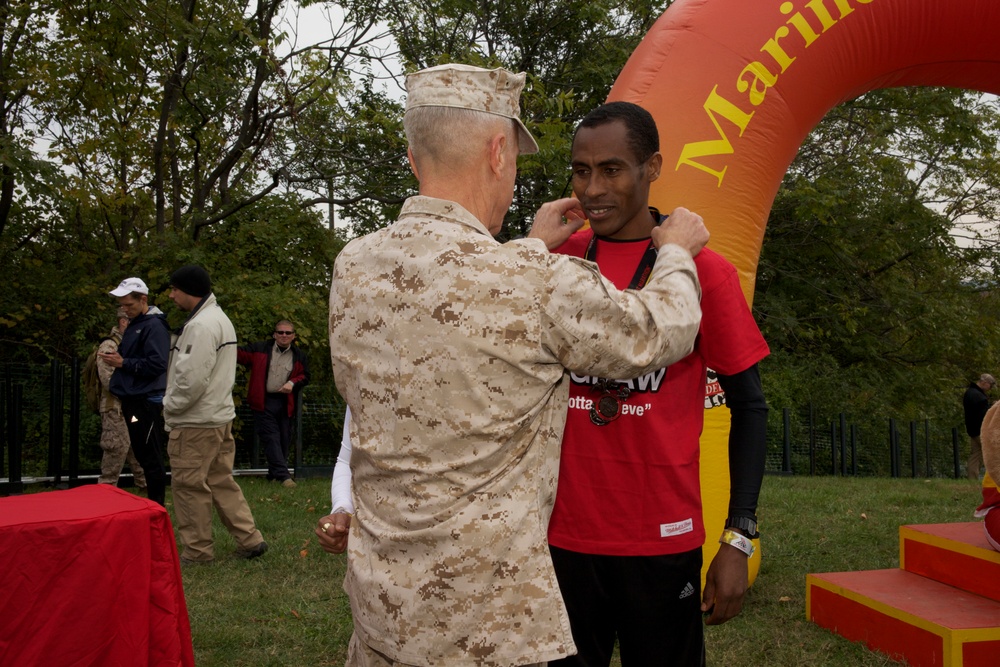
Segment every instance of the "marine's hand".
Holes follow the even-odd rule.
[[[712,611],[705,620],[706,625],[714,625],[726,622],[740,613],[744,597],[749,584],[748,573],[748,557],[742,551],[722,543],[707,572],[701,607],[702,613]]]
[[[347,547],[351,518],[350,514],[343,512],[339,512],[319,518],[315,532],[319,540],[320,545],[327,553],[336,554],[343,553]]]
[[[682,207],[677,207],[664,222],[652,230],[652,240],[656,248],[669,243],[678,245],[686,250],[694,257],[709,241],[709,234],[701,216]]]
[[[527,237],[541,239],[550,251],[566,241],[569,237],[583,226],[585,219],[585,214],[578,200],[574,198],[564,198],[543,204],[537,212]]]

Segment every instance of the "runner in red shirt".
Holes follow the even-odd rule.
[[[743,296],[735,268],[720,255],[706,248],[695,257],[702,289],[703,320],[694,353],[677,363],[629,382],[573,375],[555,508],[549,527],[550,547],[579,654],[553,664],[608,666],[617,638],[623,665],[703,665],[704,656],[703,612],[707,624],[722,623],[739,613],[748,583],[747,554],[737,546],[722,545],[709,570],[704,595],[699,595],[704,534],[699,477],[699,440],[706,408],[721,405],[721,398],[706,395],[706,374],[716,374],[731,413],[730,454],[731,492],[727,526],[747,537],[756,537],[756,507],[764,466],[767,409],[756,364],[769,353]],[[649,237],[660,216],[648,207],[650,183],[659,177],[662,160],[656,126],[648,112],[633,104],[617,102],[601,106],[583,119],[574,136],[572,162],[574,192],[588,214],[590,229],[580,232],[555,251],[595,260],[602,274],[620,288],[641,289],[655,256]]]

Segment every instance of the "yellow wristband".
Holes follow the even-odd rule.
[[[747,557],[752,557],[755,551],[755,547],[753,543],[749,538],[730,529],[725,529],[719,541],[720,544],[727,544],[738,549],[747,555]]]

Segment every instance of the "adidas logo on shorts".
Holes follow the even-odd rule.
[[[692,584],[689,581],[682,590],[680,594],[678,599],[684,599],[694,594],[695,590]]]

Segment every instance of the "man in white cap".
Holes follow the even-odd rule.
[[[116,370],[112,373],[109,385],[111,393],[118,397],[129,432],[132,450],[145,473],[148,498],[162,505],[165,504],[166,473],[163,463],[163,454],[165,435],[162,416],[162,401],[166,386],[166,374],[170,340],[170,334],[165,315],[158,309],[148,303],[149,290],[141,278],[125,278],[110,294],[115,297],[129,320],[129,324],[123,335],[117,351],[100,353],[100,358]]]
[[[568,371],[618,378],[635,377],[678,360],[691,351],[700,320],[699,287],[692,258],[709,239],[700,216],[679,208],[651,235],[659,254],[643,292],[619,292],[590,262],[548,253],[582,225],[582,209],[574,198],[543,204],[528,238],[501,244],[495,240],[512,200],[518,154],[537,152],[537,145],[519,118],[519,97],[526,75],[446,64],[408,75],[404,126],[420,195],[409,198],[393,226],[349,243],[336,259],[330,299],[331,354],[337,385],[352,412],[353,516],[337,510],[319,520],[316,531],[325,550],[343,550],[343,531],[349,524],[347,590],[351,603],[355,630],[348,651],[348,665],[525,665],[545,662],[576,652],[546,543],[546,528],[552,508],[568,394]]]

